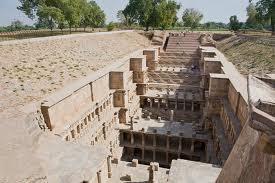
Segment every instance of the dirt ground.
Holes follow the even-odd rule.
[[[128,32],[126,33],[121,33],[102,35],[87,34],[79,36],[75,35],[55,38],[41,38],[36,41],[25,40],[21,41],[16,41],[9,43],[0,43],[0,113],[7,110],[7,115],[11,111],[30,102],[39,100],[69,83],[77,79],[102,68],[118,59],[139,49],[150,46],[150,42],[146,37],[142,36],[135,32]]]
[[[234,64],[241,73],[246,75],[249,73],[261,75],[264,74],[268,74],[275,73],[275,47],[273,46],[262,43],[258,43],[254,41],[243,39],[237,36],[233,36],[219,42],[218,43],[218,47],[225,55],[228,59],[230,61]]]

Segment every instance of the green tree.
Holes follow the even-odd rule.
[[[72,27],[76,27],[80,25],[80,24],[85,25],[89,25],[96,26],[103,23],[104,25],[103,19],[105,22],[105,16],[103,12],[97,5],[94,1],[89,2],[89,3],[85,0],[19,0],[21,4],[18,9],[25,13],[28,17],[33,19],[37,17],[39,21],[37,25],[44,25],[42,26],[48,25],[52,29],[57,24],[59,28],[63,29],[66,24],[68,24],[70,28],[70,33]]]
[[[147,28],[145,29],[148,30],[150,25],[152,10],[153,12],[153,0],[129,0],[129,2],[125,9],[123,10],[123,14],[124,14],[129,24],[130,25],[136,22],[140,25],[141,25]]]
[[[105,18],[106,20],[105,14],[97,4],[95,1],[90,1],[87,6],[84,7],[84,10],[83,15],[81,20],[81,24],[84,28],[84,32],[85,30],[85,28],[89,26],[92,27],[96,27],[103,26],[105,23]]]
[[[63,11],[65,18],[68,23],[70,30],[70,34],[71,32],[72,27],[76,27],[80,25],[83,14],[84,11],[85,13],[85,7],[87,4],[88,3],[84,0],[67,0],[64,4]]]
[[[157,27],[161,26],[163,28],[167,27],[171,25],[176,24],[175,23],[177,19],[176,15],[178,10],[181,7],[173,0],[129,0],[129,2],[123,12],[124,15],[129,26],[130,25],[134,23],[137,23],[142,26],[146,27],[146,30],[148,30],[150,26],[153,27]]]
[[[110,22],[107,26],[107,30],[110,31],[112,31],[115,27],[114,23],[112,22]]]
[[[256,16],[257,16],[257,11],[255,6],[251,1],[246,9],[247,13],[247,17],[248,17],[246,21],[246,26],[252,28],[253,28],[257,27],[258,23]]]
[[[230,30],[236,31],[240,29],[240,24],[236,15],[232,16],[230,18],[230,23],[229,24]]]
[[[167,28],[168,27],[174,26],[177,21],[177,12],[180,8],[180,4],[178,4],[174,1],[168,0],[167,2],[166,0],[161,2],[160,3],[157,7],[158,18],[159,22],[159,26],[163,29]]]
[[[64,0],[19,0],[21,4],[21,5],[17,7],[20,10],[26,14],[29,18],[33,19],[37,16],[38,17],[38,21],[36,26],[38,27],[42,26],[42,22],[43,24],[43,28],[46,24],[48,28],[53,29],[56,23],[57,24],[65,21],[65,18],[63,14],[62,8],[64,4]]]
[[[119,10],[117,13],[117,18],[121,24],[123,24],[127,25],[127,21],[126,17],[123,12],[123,10]]]
[[[260,0],[256,3],[257,17],[258,19],[263,22],[268,22],[271,26],[272,31],[272,35],[275,35],[275,0]],[[251,0],[250,1],[251,3]]]
[[[198,11],[199,10],[191,9],[187,9],[183,12],[182,21],[183,19],[184,26],[188,27],[192,27],[190,28],[193,29],[199,26],[199,24],[203,17],[203,14]]]
[[[38,0],[19,0],[19,1],[21,5],[16,8],[21,11],[30,18],[33,19],[35,18],[37,10],[39,5],[42,5],[42,1]]]
[[[55,26],[56,24],[64,22],[65,17],[60,9],[52,6],[48,6],[44,5],[39,7],[37,11],[37,15],[42,18],[43,18],[48,21],[49,28],[52,30]]]

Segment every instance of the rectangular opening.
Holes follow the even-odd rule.
[[[123,137],[122,138],[122,143],[125,144],[130,144],[131,142],[131,137],[130,133],[124,132],[122,132]]]
[[[148,146],[153,146],[153,135],[147,134],[145,134],[145,145]]]
[[[161,151],[157,151],[155,152],[156,154],[156,161],[161,163],[162,161],[163,163],[166,162],[166,152]]]
[[[177,150],[179,149],[179,138],[177,137],[169,137],[170,147],[170,149]]]
[[[194,111],[198,112],[199,110],[200,112],[200,103],[196,102],[194,102]]]
[[[142,150],[138,148],[134,148],[134,158],[137,159],[142,159]]]
[[[192,109],[192,102],[190,102],[186,101],[185,104],[185,110],[187,111],[191,111]]]
[[[169,101],[168,104],[169,109],[175,109],[175,101]]]
[[[185,151],[190,151],[191,150],[191,146],[192,142],[191,139],[184,139],[183,137],[182,142],[182,150]]]
[[[142,145],[142,135],[139,133],[133,133],[134,139],[135,146],[136,145]]]
[[[129,147],[125,147],[124,146],[123,151],[122,159],[126,161],[132,161],[134,152],[133,150],[135,149]]]
[[[194,151],[197,152],[205,152],[205,144],[206,143],[202,142],[195,141],[194,146]]]
[[[178,107],[177,105],[178,110],[183,110],[184,108],[184,103],[182,102],[178,102]]]
[[[148,161],[152,161],[153,159],[153,151],[151,150],[144,150],[144,160]]]
[[[166,137],[167,136],[161,135],[156,135],[156,145],[157,147],[161,147],[166,148],[166,143],[167,145],[166,140],[167,142]]]

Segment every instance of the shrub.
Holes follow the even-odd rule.
[[[110,22],[107,26],[107,30],[110,31],[112,31],[115,27],[113,23],[114,22]]]

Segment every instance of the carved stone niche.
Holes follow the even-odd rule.
[[[250,127],[251,127],[259,132],[260,138],[259,136],[258,147],[264,152],[270,154],[275,155],[275,117],[262,110],[252,106],[252,111],[251,118],[249,121],[249,123]],[[274,104],[272,104],[273,106],[274,108]]]

